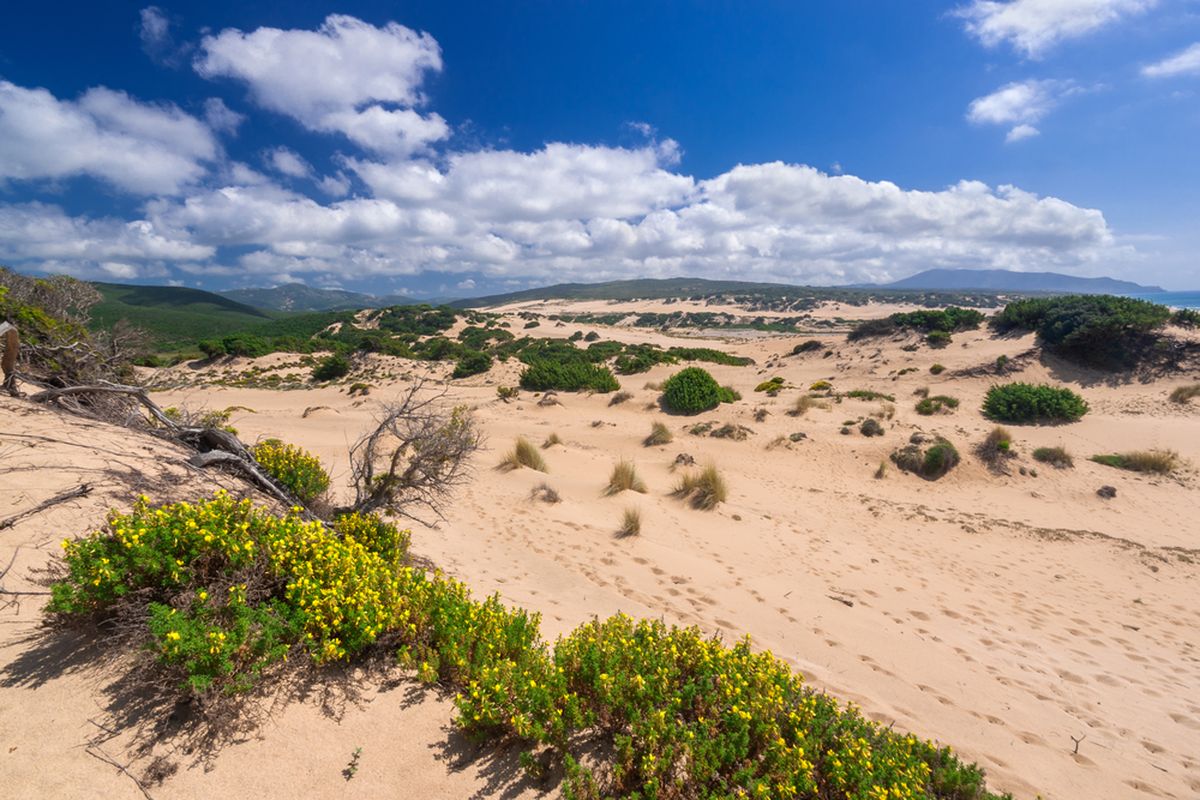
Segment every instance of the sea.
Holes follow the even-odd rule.
[[[1160,292],[1131,295],[1138,298],[1175,308],[1200,309],[1200,290],[1195,291],[1167,292]]]

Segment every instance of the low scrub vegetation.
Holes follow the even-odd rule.
[[[683,474],[673,492],[675,496],[689,501],[694,508],[710,511],[720,503],[726,501],[728,492],[726,482],[715,465],[708,465],[697,472],[689,472]]]
[[[792,350],[790,354],[796,355],[813,352],[822,351],[825,346],[820,340],[811,339],[796,345]]]
[[[430,575],[407,564],[407,533],[367,515],[342,518],[333,530],[293,515],[277,517],[219,494],[212,502],[151,507],[142,500],[130,514],[114,514],[102,530],[65,545],[62,577],[54,584],[48,611],[55,620],[76,625],[114,619],[136,620],[130,641],[174,681],[181,699],[206,701],[243,692],[274,671],[388,652],[425,683],[441,683],[456,692],[457,727],[478,741],[520,740],[542,750],[563,779],[562,793],[575,797],[643,798],[646,791],[675,796],[757,795],[852,800],[876,795],[903,800],[997,800],[985,789],[983,770],[960,761],[950,750],[875,723],[805,684],[787,664],[767,652],[753,652],[748,639],[729,646],[694,629],[618,616],[586,623],[551,645],[541,637],[537,615],[503,605],[497,597],[475,600],[465,585],[438,574]],[[584,751],[595,761],[583,766]]]
[[[621,404],[633,398],[633,393],[626,391],[619,391],[612,395],[609,401],[609,406],[613,406]]]
[[[517,437],[513,448],[498,465],[503,469],[517,469],[521,467],[525,467],[542,472],[548,472],[547,464],[538,449],[524,437]]]
[[[1145,300],[1105,295],[1073,295],[1069,296],[1024,299],[1012,302],[992,318],[991,326],[1001,333],[1013,330],[1035,332],[1044,347],[1065,358],[1079,363],[1108,368],[1117,368],[1133,365],[1156,339],[1158,331],[1173,318],[1169,308]]]
[[[602,365],[581,361],[558,361],[547,359],[536,359],[527,365],[520,375],[519,381],[521,388],[533,391],[589,391],[604,393],[615,391],[620,388],[616,379],[608,368]]]
[[[946,367],[939,363],[935,363],[929,367],[929,372],[934,375],[938,375],[945,371]]]
[[[1020,382],[993,386],[987,392],[983,406],[983,414],[993,420],[1018,424],[1027,423],[1037,424],[1071,422],[1079,420],[1088,410],[1088,405],[1084,399],[1068,388],[1045,385],[1036,385]]]
[[[856,389],[844,393],[845,397],[870,401],[880,400],[884,400],[891,402],[895,402],[895,396],[871,390]]]
[[[960,463],[960,456],[954,445],[944,438],[938,437],[929,446],[924,448],[916,444],[910,444],[892,453],[891,459],[899,469],[916,474],[927,480],[938,480]]]
[[[978,446],[977,451],[980,458],[991,467],[997,468],[1007,459],[1015,456],[1012,446],[1013,438],[1011,432],[1000,426],[996,426]]]
[[[1170,393],[1170,401],[1180,404],[1186,404],[1196,397],[1200,397],[1200,383],[1196,383],[1177,387]]]
[[[1116,454],[1098,455],[1092,456],[1091,460],[1097,463],[1116,468],[1137,472],[1161,474],[1169,474],[1178,469],[1180,462],[1178,454],[1172,451],[1162,450],[1148,450]]]
[[[519,395],[519,389],[516,387],[504,386],[497,386],[496,392],[498,399],[499,399],[506,403],[517,398]]]
[[[251,450],[253,456],[269,475],[307,505],[312,503],[324,494],[329,486],[330,478],[318,458],[299,447],[273,438],[260,441]]]
[[[610,496],[626,491],[632,491],[644,494],[647,490],[646,485],[638,475],[633,462],[622,460],[615,465],[610,476],[609,482],[605,490],[605,494]]]
[[[775,376],[768,380],[760,383],[754,389],[755,392],[764,392],[773,395],[778,393],[783,387],[785,383],[783,377]]]
[[[875,417],[868,417],[860,424],[860,433],[865,437],[883,436],[885,431],[881,423]]]
[[[673,435],[669,428],[661,422],[652,422],[650,434],[642,441],[645,447],[666,445],[673,440]]]
[[[1048,464],[1059,469],[1066,469],[1074,466],[1074,460],[1068,451],[1059,445],[1054,447],[1044,447],[1036,448],[1032,454],[1033,458],[1039,462]]]
[[[948,413],[959,406],[959,400],[953,397],[944,395],[925,396],[915,404],[915,409],[917,413],[925,416],[931,416],[938,413]]]
[[[968,309],[951,306],[944,309],[924,309],[912,312],[894,314],[884,319],[870,320],[858,324],[850,333],[848,337],[850,341],[890,335],[902,330],[911,330],[927,334],[940,333],[945,335],[947,342],[952,332],[977,329],[984,320],[984,314],[974,309]]]
[[[352,366],[348,358],[340,354],[332,354],[319,361],[312,371],[312,380],[319,382],[328,382],[344,377],[350,373]]]
[[[455,379],[459,379],[486,372],[490,369],[493,363],[493,359],[491,355],[480,351],[468,350],[461,355],[457,361],[451,377]]]

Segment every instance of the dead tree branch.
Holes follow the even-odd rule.
[[[92,490],[91,485],[84,483],[72,489],[59,493],[31,508],[4,519],[0,521],[0,531],[11,527],[21,520],[47,509],[53,506],[71,499],[87,496]]]

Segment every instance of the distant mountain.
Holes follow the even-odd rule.
[[[123,319],[151,334],[157,345],[164,346],[217,336],[267,323],[279,316],[211,292],[183,287],[92,283],[102,296],[102,301],[91,309],[91,327],[105,329]]]
[[[1158,286],[1146,286],[1131,282],[1104,277],[1098,278],[1085,278],[1050,272],[1021,272],[1005,270],[931,269],[892,283],[882,284],[880,288],[914,290],[980,290],[1014,292],[1035,292],[1101,294],[1137,294],[1164,291]]]
[[[413,304],[419,301],[399,295],[379,296],[345,290],[312,288],[300,283],[293,283],[270,288],[237,289],[220,292],[226,298],[259,308],[291,312],[341,310],[353,310],[365,308]]]

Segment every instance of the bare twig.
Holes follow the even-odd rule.
[[[45,510],[57,504],[76,498],[88,495],[92,489],[90,484],[84,483],[70,490],[61,492],[31,508],[4,519],[0,521],[0,530],[12,527],[20,520]],[[4,573],[0,573],[1,578]]]
[[[141,781],[129,771],[127,767],[121,764],[107,754],[97,745],[93,745],[84,749],[88,754],[114,767],[133,781],[147,800],[155,800]]]
[[[1077,755],[1079,751],[1079,747],[1082,742],[1087,738],[1086,734],[1078,738],[1068,735],[1074,743],[1073,755]]]

